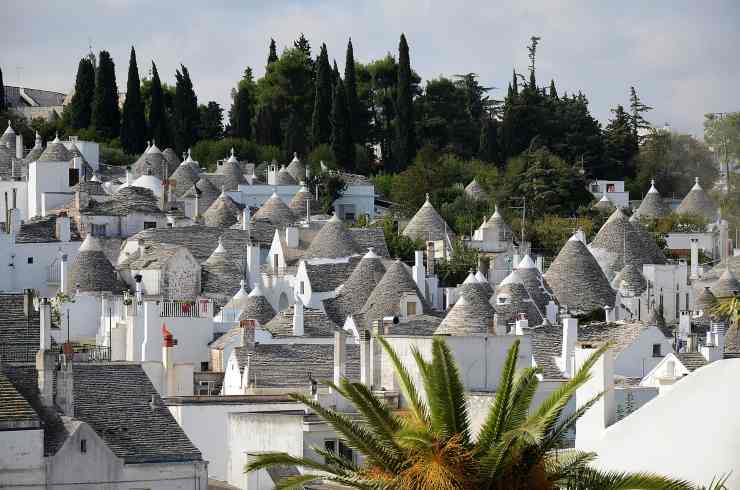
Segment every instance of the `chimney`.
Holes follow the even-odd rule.
[[[560,367],[566,378],[570,378],[574,374],[573,363],[573,359],[578,333],[578,318],[573,318],[568,315],[561,319],[563,331],[562,334],[562,344],[560,362]]]
[[[161,184],[160,207],[161,211],[167,211],[168,195],[167,181],[162,179]]]
[[[60,292],[66,294],[70,294],[69,279],[69,265],[68,258],[67,254],[62,253],[60,256]]]
[[[248,205],[246,205],[242,212],[242,219],[241,228],[244,232],[245,231],[249,230],[251,218],[251,214],[250,209]]]
[[[412,274],[414,281],[419,289],[422,295],[426,296],[426,273],[424,265],[424,250],[417,250],[414,254],[415,261],[412,270]]]
[[[558,307],[556,303],[551,299],[545,306],[546,318],[551,324],[555,324],[557,320]]]
[[[16,136],[16,148],[15,146],[16,152],[16,158],[20,160],[23,159],[24,155],[23,137],[21,133],[19,132]]]
[[[137,248],[138,254],[140,258],[143,258],[145,254],[145,241],[142,237],[137,240]]]
[[[614,378],[614,358],[613,353],[611,348],[596,360],[590,371],[592,377],[582,385],[576,392],[576,406],[581,407],[600,393],[604,395],[576,422],[576,449],[588,451],[595,449],[602,438],[606,429],[615,421]],[[584,364],[599,346],[582,343],[575,348],[575,361],[576,365],[574,371]]]
[[[46,195],[46,192],[41,192],[40,201],[40,212],[42,217],[45,217],[47,214]],[[75,207],[77,204],[77,200],[75,195]]]
[[[172,334],[163,322],[162,327],[163,344],[162,345],[162,363],[164,374],[164,396],[174,396],[176,393],[176,379],[174,365],[174,355],[173,348],[177,343]]]
[[[694,238],[690,238],[690,258],[691,262],[690,266],[691,268],[690,279],[694,280],[699,278],[699,258],[698,243],[698,239]]]
[[[137,274],[134,276],[135,284],[135,290],[136,302],[139,306],[142,302],[143,298],[143,291],[142,280],[143,278],[141,274]]]
[[[525,335],[524,329],[528,327],[528,319],[526,313],[521,312],[515,322],[515,335]]]
[[[430,275],[434,275],[435,272],[434,267],[435,254],[434,245],[434,241],[428,241],[426,249],[427,255],[427,273]]]
[[[54,407],[54,382],[56,366],[58,358],[54,352],[48,350],[40,349],[36,355],[36,368],[38,377],[37,380],[41,402],[44,407]]]
[[[247,264],[249,276],[249,282],[250,288],[256,287],[260,282],[260,247],[251,242],[247,246]]]
[[[193,220],[197,222],[199,217],[200,217],[199,205],[200,193],[197,189],[197,186],[196,188],[194,204],[194,209],[192,214]]]
[[[541,254],[536,257],[536,267],[538,271],[542,274],[544,273],[544,258]]]
[[[297,297],[294,305],[293,326],[293,336],[304,336],[304,307],[303,303],[299,297]]]
[[[74,417],[74,387],[73,366],[73,362],[65,357],[58,371],[56,386],[56,404],[66,416]]]
[[[360,377],[360,381],[365,387],[372,388],[372,375],[371,362],[372,362],[370,345],[372,341],[370,331],[366,329],[362,329],[360,333],[360,366],[361,370]]]
[[[497,335],[507,335],[507,327],[506,323],[504,319],[500,317],[498,313],[495,313],[493,322],[494,324],[494,333]]]
[[[51,312],[51,307],[48,298],[40,298],[39,303],[40,329],[40,349],[43,351],[48,350],[50,346]]]
[[[683,309],[680,313],[679,323],[678,327],[679,339],[686,339],[691,333],[691,321],[690,312]]]
[[[608,323],[614,323],[616,320],[616,312],[614,308],[608,305],[604,306],[605,317],[605,321]]]
[[[61,242],[68,242],[71,240],[70,219],[66,213],[62,212],[57,216],[55,224],[56,232],[55,234],[57,239]]]
[[[11,209],[8,211],[9,219],[9,226],[10,234],[15,236],[19,233],[21,225],[20,214],[20,210],[16,208],[17,209]]]
[[[297,248],[299,245],[299,231],[297,227],[291,226],[287,226],[285,229],[285,235],[286,245],[290,248]]]
[[[241,334],[240,343],[240,347],[246,347],[253,351],[255,344],[255,332],[256,324],[255,320],[248,319],[240,321]]]
[[[131,171],[131,167],[129,166],[126,167],[125,178],[125,183],[129,185],[131,184],[132,180]]]
[[[334,334],[334,361],[333,380],[334,384],[338,386],[340,383],[341,379],[345,377],[346,357],[346,333],[342,330],[336,330]]]

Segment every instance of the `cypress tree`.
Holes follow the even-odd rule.
[[[130,59],[128,75],[126,99],[123,106],[121,132],[121,146],[126,153],[133,154],[141,153],[145,149],[147,129],[146,125],[144,104],[140,92],[141,87],[135,51],[133,45],[130,54]]]
[[[341,77],[340,74],[336,61],[337,60],[333,60],[332,79],[332,89],[337,84]]]
[[[500,155],[498,139],[498,121],[492,117],[488,117],[483,120],[481,127],[478,157],[485,162],[500,162]]]
[[[229,122],[231,126],[231,132],[233,135],[241,138],[250,139],[252,135],[252,119],[254,118],[255,92],[255,86],[251,68],[247,67],[242,78],[238,84],[237,89],[232,92],[233,103],[229,113]]]
[[[3,79],[2,73],[2,69],[0,67],[0,112],[3,112],[7,110],[7,104],[5,96],[4,84]]]
[[[342,80],[338,79],[334,92],[331,122],[332,129],[331,138],[331,146],[337,163],[341,167],[348,171],[354,170],[354,149],[349,130],[349,115],[347,105],[347,99]]]
[[[115,75],[115,66],[110,54],[104,50],[100,52],[96,76],[91,122],[98,135],[107,139],[112,139],[118,137],[120,132],[120,114],[118,102],[118,92]]]
[[[330,122],[332,102],[332,70],[329,63],[326,45],[323,43],[321,49],[316,68],[314,109],[313,109],[311,133],[312,137],[311,142],[314,147],[329,142],[331,134],[331,127]]]
[[[197,141],[197,131],[200,121],[197,99],[188,70],[184,65],[181,65],[181,70],[176,70],[176,89],[173,107],[174,121],[174,139],[175,149],[177,153],[182,153],[192,146]]]
[[[171,145],[171,140],[168,126],[167,115],[162,87],[156,64],[152,61],[152,75],[151,100],[149,118],[149,135],[161,148],[165,148]]]
[[[514,96],[518,95],[518,80],[517,75],[515,70],[513,70],[512,81],[511,87],[512,91],[512,93]]]
[[[274,62],[278,60],[278,59],[275,40],[271,38],[269,46],[269,52],[267,60],[267,65],[269,65]]]
[[[399,46],[399,55],[398,74],[396,94],[397,119],[396,124],[396,147],[395,151],[396,161],[396,170],[403,170],[409,165],[415,156],[416,150],[413,109],[412,78],[409,54],[409,48],[404,34],[401,34]]]
[[[550,97],[557,99],[558,97],[557,91],[555,85],[554,79],[551,79],[550,87],[548,92]]]
[[[258,108],[256,117],[255,118],[255,138],[257,143],[261,145],[279,145],[280,143],[279,127],[276,122],[274,111],[270,105],[264,104]]]
[[[353,142],[360,140],[359,127],[359,103],[357,89],[356,75],[353,51],[353,46],[350,37],[347,48],[344,75],[344,86],[347,97],[347,107],[349,116],[348,121],[348,129]]]
[[[83,129],[89,127],[91,123],[92,108],[95,91],[95,69],[92,60],[88,57],[84,57],[79,62],[75,85],[74,94],[68,107],[66,116],[71,127],[77,129]]]
[[[302,123],[301,118],[296,115],[295,111],[291,111],[287,119],[283,137],[283,149],[287,158],[291,158],[294,153],[303,154],[306,148],[305,133],[305,128]]]

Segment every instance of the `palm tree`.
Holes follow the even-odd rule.
[[[731,324],[740,326],[740,294],[737,293],[732,296],[718,298],[716,303],[712,310],[713,313],[719,317],[727,318]]]
[[[602,347],[589,358],[572,378],[566,381],[536,408],[530,406],[539,384],[539,368],[531,367],[515,371],[520,340],[514,342],[508,353],[494,401],[477,437],[472,436],[464,389],[456,364],[445,342],[439,336],[433,339],[431,363],[424,359],[416,348],[413,353],[426,395],[426,401],[413,382],[410,374],[386,339],[378,337],[391,361],[408,408],[398,412],[389,408],[364,385],[343,379],[339,386],[326,383],[354,405],[360,417],[358,422],[346,414],[327,408],[302,394],[292,394],[292,398],[308,406],[339,434],[345,442],[365,456],[361,465],[334,453],[318,448],[313,449],[325,459],[323,463],[282,453],[260,454],[245,470],[252,471],[274,466],[294,465],[303,467],[306,473],[282,479],[275,488],[281,490],[302,488],[307,483],[321,480],[359,489],[504,490],[542,490],[564,488],[575,490],[611,489],[694,489],[692,484],[652,474],[601,472],[587,465],[596,457],[593,453],[562,449],[563,438],[581,416],[601,398],[600,394],[566,417],[562,412],[579,387],[590,378],[590,369],[609,346]]]

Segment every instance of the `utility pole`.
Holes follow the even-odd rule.
[[[512,200],[517,200],[522,202],[522,206],[511,206],[511,209],[520,210],[522,211],[521,230],[521,241],[520,245],[523,246],[525,235],[525,230],[526,208],[526,200],[527,200],[526,196],[514,196],[509,198]]]

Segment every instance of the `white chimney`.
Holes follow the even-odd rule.
[[[729,255],[730,250],[730,242],[728,234],[729,230],[729,224],[727,220],[721,219],[719,223],[719,227],[720,261],[725,262]]]
[[[574,374],[573,363],[573,359],[578,333],[578,319],[568,316],[561,318],[563,331],[562,336],[562,348],[559,366],[563,372],[565,377],[570,378]]]
[[[528,327],[528,319],[526,313],[519,313],[519,315],[515,322],[515,335],[521,336],[525,334],[524,330]]]
[[[544,258],[541,254],[536,257],[536,267],[538,271],[542,274],[544,273]]]
[[[494,333],[497,335],[507,335],[507,327],[506,323],[503,319],[499,317],[498,313],[495,313],[493,321],[494,325]]]
[[[299,244],[299,231],[297,227],[291,226],[287,226],[285,229],[285,235],[286,245],[290,248],[297,248]]]
[[[140,258],[143,258],[145,254],[145,240],[141,238],[140,237],[137,241],[137,248],[138,254]]]
[[[128,185],[130,185],[132,181],[131,171],[130,166],[128,166],[126,167],[125,178],[125,183]]]
[[[691,270],[690,279],[694,280],[699,278],[699,260],[698,239],[694,238],[690,238],[690,248]]]
[[[240,346],[248,348],[251,350],[253,350],[255,343],[255,320],[248,319],[246,320],[241,320],[240,325],[241,331]]]
[[[41,351],[49,349],[50,345],[51,327],[51,307],[48,298],[40,298],[39,303],[40,331],[40,347]]]
[[[71,240],[70,219],[66,214],[60,214],[56,219],[55,228],[56,226],[56,235],[57,239],[61,242],[68,242]]]
[[[298,296],[295,301],[294,307],[293,324],[293,335],[299,337],[304,335],[304,306],[302,300]]]
[[[200,192],[196,191],[195,193],[194,204],[194,209],[192,215],[194,222],[195,220],[196,222],[200,215],[199,208],[199,196]]]
[[[369,330],[361,329],[360,334],[360,366],[361,370],[360,377],[360,382],[369,388],[372,387],[372,373],[371,364],[372,360],[371,355],[371,347],[370,347],[372,340]]]
[[[342,330],[336,330],[334,334],[334,361],[333,380],[334,384],[338,386],[342,378],[345,377],[346,357],[346,333]]]
[[[557,304],[551,299],[545,306],[546,318],[551,324],[555,324],[557,320],[558,308]]]
[[[162,328],[163,341],[162,348],[162,363],[164,374],[164,391],[163,396],[174,396],[176,393],[176,378],[174,366],[174,347],[176,343],[171,333],[163,323]]]
[[[614,323],[616,320],[616,310],[612,307],[608,305],[604,306],[605,317],[605,321],[608,323]]]
[[[679,324],[678,328],[679,338],[683,340],[687,339],[691,332],[691,316],[689,311],[681,311],[680,313]]]
[[[251,218],[251,214],[250,209],[248,205],[246,205],[242,212],[242,219],[241,228],[244,232],[245,231],[249,230]]]
[[[68,258],[67,254],[60,254],[60,291],[63,293],[68,295],[70,292]]]
[[[247,263],[250,289],[256,287],[260,282],[260,247],[250,242],[247,246]]]
[[[419,289],[422,295],[426,296],[426,273],[424,265],[424,250],[416,250],[414,256],[415,260],[414,265],[412,269],[412,274],[414,281]]]
[[[596,449],[603,436],[605,429],[615,422],[614,377],[614,354],[610,348],[598,359],[590,370],[591,378],[582,385],[576,392],[576,406],[581,407],[596,396],[603,392],[603,396],[576,422],[576,449],[584,451],[591,451]],[[598,346],[586,344],[579,344],[575,350],[575,371],[594,353]]]

